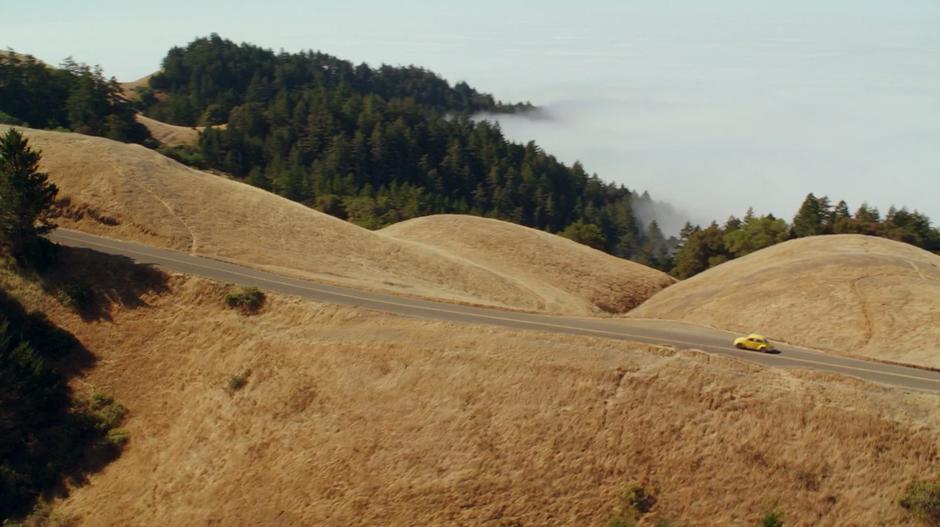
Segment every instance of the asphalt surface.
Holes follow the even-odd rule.
[[[671,321],[554,316],[525,313],[423,300],[317,283],[180,252],[101,237],[70,230],[59,229],[48,236],[51,240],[63,245],[128,257],[141,264],[154,265],[164,269],[247,286],[255,286],[263,290],[306,298],[320,302],[358,307],[412,317],[461,323],[494,325],[509,328],[601,337],[672,346],[683,349],[696,349],[746,360],[768,366],[790,368],[804,368],[847,375],[908,390],[940,393],[940,372],[831,355],[795,346],[777,345],[778,353],[770,354],[735,349],[731,344],[737,335],[716,329]]]

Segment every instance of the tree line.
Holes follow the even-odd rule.
[[[173,47],[163,59],[161,71],[150,77],[148,87],[140,90],[142,105],[151,117],[173,124],[189,126],[209,126],[226,123],[230,112],[236,107],[252,102],[268,105],[290,93],[311,88],[375,95],[384,100],[411,98],[417,105],[439,111],[463,113],[524,111],[533,108],[529,103],[505,104],[494,99],[492,95],[480,93],[462,81],[453,86],[433,72],[416,66],[396,67],[384,65],[374,69],[363,63],[358,65],[321,52],[279,53],[247,43],[237,44],[212,33],[209,37],[196,39],[185,47]]]
[[[48,129],[63,128],[83,134],[100,136],[127,142],[141,142],[150,137],[148,130],[136,121],[134,108],[121,95],[121,90],[116,80],[105,78],[100,67],[93,67],[67,59],[57,68],[52,68],[31,56],[23,56],[9,50],[0,54],[0,123]]]
[[[750,208],[742,219],[732,215],[721,227],[715,222],[704,228],[687,223],[681,232],[671,273],[678,278],[685,279],[725,262],[790,239],[829,234],[861,234],[883,237],[911,244],[936,253],[940,253],[940,230],[931,226],[930,218],[919,212],[891,207],[883,218],[877,208],[864,203],[852,214],[846,201],[840,201],[834,205],[827,196],[817,197],[811,192],[804,200],[791,224],[770,214],[758,216]]]
[[[497,124],[471,118],[477,112],[513,112],[532,107],[528,104],[504,104],[461,83],[452,86],[431,72],[416,67],[358,66],[318,52],[280,53],[211,36],[169,51],[161,70],[141,93],[139,108],[151,117],[182,125],[226,125],[204,130],[194,151],[175,153],[186,162],[223,171],[246,182],[371,229],[419,216],[437,213],[463,213],[497,218],[571,237],[616,255],[660,266],[670,248],[657,225],[639,225],[633,214],[634,199],[652,201],[647,194],[636,196],[626,187],[603,182],[578,163],[566,166],[531,142],[525,145],[508,142]]]

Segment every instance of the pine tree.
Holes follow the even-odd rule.
[[[55,226],[51,221],[50,212],[58,190],[56,186],[48,182],[48,175],[39,172],[40,153],[31,149],[27,140],[15,129],[10,128],[0,139],[0,248],[19,260],[27,260],[32,256],[41,235],[51,231]]]
[[[793,220],[793,229],[795,237],[801,237],[817,235],[825,232],[825,223],[828,216],[828,197],[816,198],[813,193],[808,194]]]

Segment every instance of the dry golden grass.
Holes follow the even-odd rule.
[[[660,288],[670,280],[656,271],[639,272],[637,265],[624,261],[612,262],[608,256],[563,240],[556,243],[555,263],[564,259],[567,252],[583,267],[576,273],[555,276],[552,269],[537,270],[544,262],[533,258],[527,270],[518,260],[513,264],[520,277],[510,276],[495,259],[485,265],[413,243],[372,232],[253,187],[210,174],[193,170],[143,147],[86,136],[28,129],[25,133],[35,147],[43,150],[43,166],[69,203],[63,209],[60,225],[107,236],[171,248],[326,282],[444,300],[527,310],[584,314],[599,310],[593,306],[597,291],[583,285],[592,282],[615,286],[615,300],[623,308],[648,296],[656,289],[652,281],[659,277]],[[499,230],[529,232],[521,227],[502,225]],[[615,277],[618,262],[623,275]]]
[[[198,128],[173,125],[152,119],[141,114],[137,114],[136,119],[146,127],[154,139],[165,145],[172,146],[189,146],[194,145],[198,142],[199,132]]]
[[[545,296],[547,305],[563,306],[582,303],[585,312],[597,307],[609,312],[625,312],[676,281],[660,271],[615,257],[555,235],[497,220],[461,215],[437,215],[409,220],[383,229],[381,233],[399,240],[414,242],[452,258],[485,268],[532,286]]]
[[[64,516],[86,526],[331,525],[602,526],[611,517],[624,484],[637,481],[660,489],[651,518],[669,518],[681,525],[756,525],[760,516],[778,502],[790,525],[856,526],[908,524],[895,500],[909,480],[934,474],[940,464],[940,423],[936,396],[909,395],[846,378],[765,368],[691,351],[672,351],[617,341],[420,321],[272,295],[260,314],[247,318],[223,306],[224,286],[182,275],[136,287],[139,266],[109,263],[89,251],[69,251],[68,266],[101,291],[102,311],[95,321],[83,321],[34,287],[0,272],[0,285],[72,332],[99,360],[78,386],[106,390],[129,408],[130,443],[121,457],[55,507]],[[247,373],[241,390],[227,389],[230,378]]]
[[[745,332],[757,332],[794,343],[843,353],[940,368],[940,257],[907,244],[862,235],[834,235],[793,240],[721,265],[675,285],[653,297],[630,314],[635,317],[680,320]]]
[[[149,86],[149,82],[152,75],[148,75],[134,81],[120,83],[122,94],[125,98],[131,101],[135,101],[139,99],[140,95],[137,88],[144,88]]]

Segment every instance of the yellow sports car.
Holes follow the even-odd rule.
[[[747,349],[764,352],[770,352],[775,351],[775,347],[763,335],[755,334],[751,334],[744,337],[739,337],[734,340],[734,346],[739,349]]]

